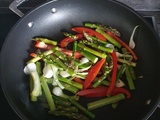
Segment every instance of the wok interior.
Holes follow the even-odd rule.
[[[128,43],[131,33],[133,29],[136,25],[141,25],[135,37],[136,46],[135,51],[139,58],[137,62],[136,72],[137,76],[142,76],[144,77],[135,81],[136,90],[132,91],[132,98],[121,101],[117,108],[112,110],[111,105],[92,111],[96,113],[96,119],[104,119],[115,120],[120,119],[127,120],[125,119],[134,120],[145,119],[150,115],[157,105],[160,93],[160,78],[159,74],[160,68],[160,55],[159,50],[160,46],[157,38],[153,30],[147,25],[145,21],[134,12],[127,7],[116,2],[107,1],[103,0],[94,1],[90,0],[70,0],[70,2],[63,0],[55,2],[52,2],[45,4],[33,11],[28,14],[17,23],[12,30],[8,36],[3,47],[1,57],[1,71],[2,87],[7,98],[10,104],[18,115],[23,119],[45,120],[45,119],[49,120],[54,118],[54,120],[61,120],[65,118],[61,117],[54,117],[49,116],[46,110],[38,103],[34,103],[30,102],[29,93],[29,78],[23,73],[23,69],[27,60],[29,59],[29,52],[36,49],[31,48],[32,44],[31,38],[37,36],[42,36],[50,38],[59,41],[64,37],[61,32],[64,31],[71,32],[71,27],[76,26],[82,26],[84,22],[101,23],[111,26],[117,29],[121,32],[123,40]],[[33,22],[33,26],[31,28],[27,26],[29,22]],[[146,101],[151,99],[151,103],[148,105],[146,105]],[[56,8],[56,12],[52,14],[52,8]],[[83,98],[82,102],[85,107],[86,102]]]

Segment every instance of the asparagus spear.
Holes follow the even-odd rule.
[[[79,113],[75,112],[70,112],[66,111],[62,110],[64,111],[57,111],[59,110],[52,112],[49,113],[54,115],[57,116],[65,116],[71,119],[80,120],[89,120],[87,117]]]
[[[119,48],[121,48],[121,44],[114,39],[108,35],[101,29],[96,29],[96,31],[100,33],[110,42]]]
[[[92,42],[85,40],[83,40],[83,44],[84,43],[94,48],[101,50],[105,52],[112,53],[113,51],[113,49],[112,48],[104,47],[98,44],[96,44]]]
[[[92,38],[92,41],[97,41],[95,42],[106,46],[108,43],[108,42],[101,40],[100,40],[97,38],[93,36],[89,36]]]
[[[135,86],[131,75],[129,71],[129,67],[127,65],[125,73],[126,75],[126,79],[127,79],[130,90],[134,90],[135,88]]]
[[[64,89],[68,91],[69,91],[74,94],[76,94],[77,93],[79,89],[73,86],[63,82],[60,83],[64,86]]]
[[[89,110],[97,109],[97,108],[110,104],[115,103],[121,100],[125,99],[125,95],[123,94],[119,94],[114,96],[104,98],[93,102],[88,103],[87,106]]]
[[[73,75],[74,77],[75,73],[72,69],[67,68],[69,67],[63,63],[59,58],[52,55],[51,56],[50,55],[51,59],[61,67],[67,71],[72,77]]]
[[[97,57],[89,52],[85,51],[86,50],[81,50],[80,53],[91,61],[91,62],[96,63],[98,61],[98,57]]]
[[[105,31],[109,31],[116,35],[116,36],[120,37],[121,36],[120,32],[116,29],[111,27],[100,24],[86,23],[85,24],[86,27],[95,28],[100,28]]]
[[[104,79],[106,79],[108,73],[105,73],[99,78],[98,79],[93,85],[94,89],[95,88],[101,84]]]
[[[55,41],[45,38],[38,37],[34,38],[31,40],[38,41],[36,40],[41,41],[48,44],[57,45],[57,41]]]
[[[64,82],[77,88],[81,90],[82,90],[83,86],[82,84],[72,81],[70,81],[66,78],[61,77],[57,78],[60,80],[58,81]]]
[[[52,95],[52,97],[55,101],[55,103],[62,106],[67,107],[71,106],[71,102],[69,102],[69,100],[55,95]]]
[[[95,115],[84,107],[76,101],[70,98],[69,99],[71,102],[73,104],[77,107],[88,116],[93,119],[95,118]]]
[[[78,108],[74,106],[66,107],[59,105],[57,105],[57,110],[59,110],[63,111],[64,109],[64,111],[73,112],[78,112]]]
[[[44,52],[43,52],[41,56],[36,56],[38,57],[33,58],[26,63],[28,64],[29,63],[36,62],[41,59],[42,59],[43,56],[45,56],[49,55],[58,50],[58,47],[55,47],[55,48],[48,50]]]
[[[108,56],[104,53],[101,53],[93,49],[86,46],[82,43],[78,43],[78,46],[84,50],[93,54],[97,56],[102,58],[106,58]]]

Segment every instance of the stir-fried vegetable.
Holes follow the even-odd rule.
[[[45,38],[36,37],[32,39],[35,43],[35,48],[37,48],[37,52],[30,53],[30,57],[33,57],[28,61],[27,61],[24,70],[25,74],[30,75],[30,97],[32,102],[40,101],[45,101],[43,105],[49,109],[49,113],[58,116],[64,116],[72,119],[83,120],[93,119],[97,116],[90,110],[97,109],[104,106],[110,105],[114,108],[118,106],[116,105],[122,100],[131,98],[132,96],[130,91],[136,89],[135,83],[136,81],[136,75],[134,69],[137,65],[136,61],[138,58],[134,51],[132,50],[136,45],[128,45],[120,38],[120,32],[114,28],[99,24],[85,23],[85,26],[79,27],[73,27],[72,30],[76,34],[64,33],[65,36],[58,45],[56,41]],[[80,97],[84,97],[86,100],[90,97],[95,97],[99,100],[91,100],[85,105],[81,104]],[[133,44],[133,35],[137,27],[135,27],[132,34],[131,39]],[[72,44],[73,48],[69,49],[69,44]]]

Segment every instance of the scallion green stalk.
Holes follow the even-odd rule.
[[[56,108],[53,98],[52,100],[52,96],[50,90],[44,77],[42,75],[40,78],[42,87],[44,91],[46,97],[50,110],[51,111],[57,110],[56,109]]]
[[[34,85],[32,77],[30,75],[30,93],[32,93]],[[30,94],[30,98],[32,102],[36,102],[37,100],[37,96],[35,96],[32,94]]]

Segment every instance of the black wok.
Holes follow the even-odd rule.
[[[28,59],[28,51],[31,47],[32,42],[31,41],[32,37],[37,36],[44,36],[59,41],[65,36],[62,36],[61,31],[64,30],[70,32],[70,28],[74,26],[79,26],[83,25],[83,22],[97,22],[112,26],[112,27],[116,28],[121,32],[123,40],[128,43],[133,28],[137,25],[141,26],[138,31],[135,37],[136,46],[135,51],[139,58],[137,62],[136,73],[139,76],[143,75],[143,78],[136,80],[136,89],[132,93],[132,98],[124,101],[119,104],[118,108],[113,109],[109,106],[104,107],[100,109],[93,111],[97,114],[96,120],[145,120],[149,118],[156,108],[159,102],[160,98],[160,77],[159,73],[160,69],[160,44],[157,35],[151,26],[139,15],[133,10],[127,6],[115,1],[99,0],[61,0],[57,1],[51,1],[43,4],[31,11],[19,20],[8,35],[3,46],[1,53],[0,70],[1,74],[0,76],[2,88],[7,99],[11,106],[20,117],[24,120],[61,120],[67,118],[49,116],[46,110],[37,103],[30,102],[29,95],[29,81],[27,76],[23,72],[23,70],[25,63]],[[33,23],[32,27],[27,26],[29,22]],[[57,8],[55,13],[52,12],[52,8]],[[150,104],[146,105],[147,100],[151,100]]]

